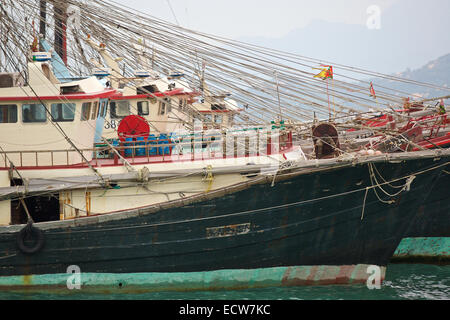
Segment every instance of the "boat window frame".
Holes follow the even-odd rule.
[[[51,103],[51,107],[50,114],[51,112],[52,121],[57,122],[71,122],[75,121],[76,107],[76,103],[53,103],[52,105]],[[61,109],[57,112],[61,111],[60,115],[61,117],[65,115],[64,114],[63,107],[67,107],[65,106],[69,106],[69,110],[70,108],[72,112],[72,117],[68,118],[60,118],[56,119],[54,116],[54,109],[56,106],[59,110],[59,106]]]
[[[109,102],[108,100],[104,100],[102,103],[102,111],[101,116],[104,118],[106,118],[108,109]]]
[[[137,104],[138,115],[141,116],[148,116],[150,113],[149,101],[142,100],[144,101],[138,101]],[[146,107],[146,112],[143,112],[142,104],[144,104]]]
[[[0,124],[9,123],[17,123],[18,121],[18,109],[16,104],[0,104]],[[15,121],[9,121],[10,117],[10,114],[12,109],[16,110],[15,111]],[[3,121],[4,117],[3,116],[3,109],[6,107],[7,112],[6,110],[7,115],[6,117],[8,121],[7,122]],[[14,108],[11,108],[12,107]]]
[[[110,101],[110,118],[113,119],[122,119],[130,115],[131,115],[130,106],[130,101],[128,100],[119,100],[115,101]],[[120,110],[120,108],[119,105],[122,104],[122,107],[124,103],[126,103],[127,111],[128,111],[126,115],[119,115],[118,116],[117,111],[118,106]]]
[[[25,103],[21,105],[21,109],[22,123],[46,123],[47,121],[47,114],[46,109],[44,105],[40,103]],[[36,120],[36,118],[33,119],[29,121],[25,121],[25,118],[24,113],[25,115],[25,110],[24,108],[28,106],[30,106],[30,110],[32,106],[41,106],[44,112],[45,116],[45,118],[41,120]]]
[[[98,117],[105,117],[105,101],[101,101],[100,99],[99,104],[99,108]]]
[[[167,104],[166,108],[166,112],[167,114],[171,112],[172,112],[172,99],[168,98],[166,98],[166,102],[167,100],[166,104]]]
[[[217,124],[223,124],[223,118],[224,118],[222,114],[216,115],[218,114],[214,115],[214,123]],[[220,119],[220,122],[217,121],[217,119]]]
[[[162,116],[167,114],[171,112],[171,100],[167,98],[165,98],[161,101],[159,101],[158,115]]]
[[[206,121],[205,122],[209,123],[213,123],[213,121],[214,115],[211,113],[205,113],[203,116],[203,117]]]
[[[82,121],[87,121],[90,119],[91,113],[92,102],[84,102],[82,103],[80,119]]]
[[[99,105],[98,101],[94,101],[92,106],[91,113],[91,120],[94,120],[98,118],[99,110]]]

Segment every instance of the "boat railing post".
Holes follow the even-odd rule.
[[[222,158],[226,158],[225,154],[226,155],[227,154],[226,141],[226,135],[227,134],[223,133],[222,138],[222,148],[223,152],[222,150],[223,154],[222,152]]]

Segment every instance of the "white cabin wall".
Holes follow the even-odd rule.
[[[11,201],[9,200],[2,200],[4,201],[0,201],[0,225],[5,226],[5,225],[9,225],[11,222]],[[10,182],[9,175],[8,171],[0,171],[0,187],[8,187],[10,186]]]
[[[123,187],[119,189],[75,190],[70,193],[70,199],[65,195],[60,195],[60,202],[70,203],[74,207],[79,209],[77,215],[71,207],[65,205],[65,219],[71,219],[88,215],[97,215],[138,208],[180,199],[184,194],[184,198],[198,194],[205,193],[248,180],[249,179],[239,174],[221,174],[213,177],[209,180],[202,177],[193,177],[177,179],[175,184],[172,180],[166,183],[162,182],[152,182],[148,184],[146,188],[140,187]]]
[[[2,145],[3,151],[22,151],[22,155],[18,152],[10,153],[7,155],[16,166],[34,166],[37,164],[41,166],[62,165],[79,163],[83,160],[77,151],[70,152],[67,156],[67,152],[54,152],[53,155],[48,151],[73,149],[61,133],[51,122],[47,115],[47,122],[43,123],[24,123],[22,119],[22,104],[39,104],[39,101],[17,101],[13,102],[3,102],[0,104],[12,104],[17,105],[18,118],[16,123],[0,123],[0,134],[4,142]],[[95,135],[95,130],[96,120],[81,121],[81,104],[88,101],[69,101],[76,104],[75,119],[70,122],[58,122],[59,125],[76,146],[79,149],[92,149]],[[50,110],[52,103],[63,103],[60,101],[43,101]],[[88,151],[83,153],[87,160],[92,160],[92,152]],[[37,154],[32,152],[23,152],[26,151],[42,151]],[[4,156],[1,160],[4,165]]]
[[[172,98],[172,106],[171,113],[169,113],[166,128],[166,132],[175,132],[181,130],[186,129],[185,123],[191,123],[187,108],[185,109],[180,109],[179,104],[181,99],[187,99],[187,96],[179,96],[181,97]]]

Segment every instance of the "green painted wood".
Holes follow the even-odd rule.
[[[302,266],[231,270],[221,270],[204,272],[174,273],[139,273],[117,274],[110,273],[48,274],[41,275],[7,276],[0,277],[0,291],[31,291],[50,290],[68,294],[82,291],[113,292],[139,292],[174,291],[223,290],[286,286],[341,284],[365,284],[370,275],[367,271],[369,266],[362,264],[349,266]],[[80,289],[68,289],[68,282],[72,284],[80,283]],[[381,266],[381,279],[384,280],[386,268]]]
[[[419,237],[415,238],[406,238],[402,240],[395,252],[392,261],[397,262],[412,262],[441,261],[450,261],[450,237]]]

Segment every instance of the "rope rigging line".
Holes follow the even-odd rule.
[[[315,79],[308,79],[314,74],[309,71],[323,61],[242,43],[186,29],[152,17],[134,12],[131,8],[116,5],[114,1],[90,1],[68,1],[68,4],[79,7],[83,17],[77,30],[78,35],[90,33],[99,35],[102,41],[107,42],[117,56],[124,56],[126,72],[131,72],[128,66],[135,65],[136,60],[130,57],[136,53],[127,41],[120,40],[137,37],[151,39],[152,47],[146,44],[144,48],[153,48],[152,52],[167,58],[158,61],[157,68],[161,70],[168,70],[174,67],[183,67],[188,73],[189,83],[194,84],[194,75],[198,69],[189,62],[198,59],[207,60],[207,65],[218,72],[214,78],[208,77],[209,86],[220,89],[230,89],[246,105],[251,105],[252,110],[259,110],[265,119],[265,114],[275,118],[278,112],[274,112],[274,106],[282,105],[282,114],[287,114],[289,119],[295,121],[306,117],[311,119],[311,107],[301,107],[293,101],[303,101],[303,105],[313,105],[321,110],[321,114],[326,115],[326,101],[331,97],[336,100],[337,109],[346,108],[339,101],[349,102],[364,108],[370,107],[376,109],[374,105],[370,106],[371,100],[360,95],[367,89],[352,82],[346,82],[336,79],[328,94],[324,93],[324,84]],[[85,55],[92,53],[76,41],[71,41],[79,47],[69,58],[77,63],[78,69],[87,68]],[[279,91],[281,103],[266,98],[266,94],[274,91],[275,81],[268,78],[272,73],[276,65],[280,87]],[[379,90],[379,100],[396,103],[400,102],[399,97]],[[238,89],[244,83],[250,83],[253,92],[245,92],[245,101]],[[293,82],[304,85],[303,91],[293,88],[287,88],[283,83]],[[337,64],[333,66],[364,74],[368,71]],[[38,10],[38,6],[27,0],[17,0],[19,4]],[[308,67],[310,70],[300,70],[299,66]],[[153,57],[146,53],[145,57],[154,61]],[[383,74],[384,78],[399,80]],[[430,87],[427,83],[414,83]],[[316,104],[314,99],[319,99],[322,103]],[[241,73],[240,81],[235,73]],[[300,114],[293,110],[304,110]],[[311,98],[305,101],[305,94]],[[292,63],[296,63],[297,68],[292,67]],[[356,97],[349,92],[357,92]],[[348,92],[337,91],[339,88]],[[327,98],[319,97],[327,94]],[[265,94],[265,88],[270,88]],[[50,24],[49,20],[44,22]]]

